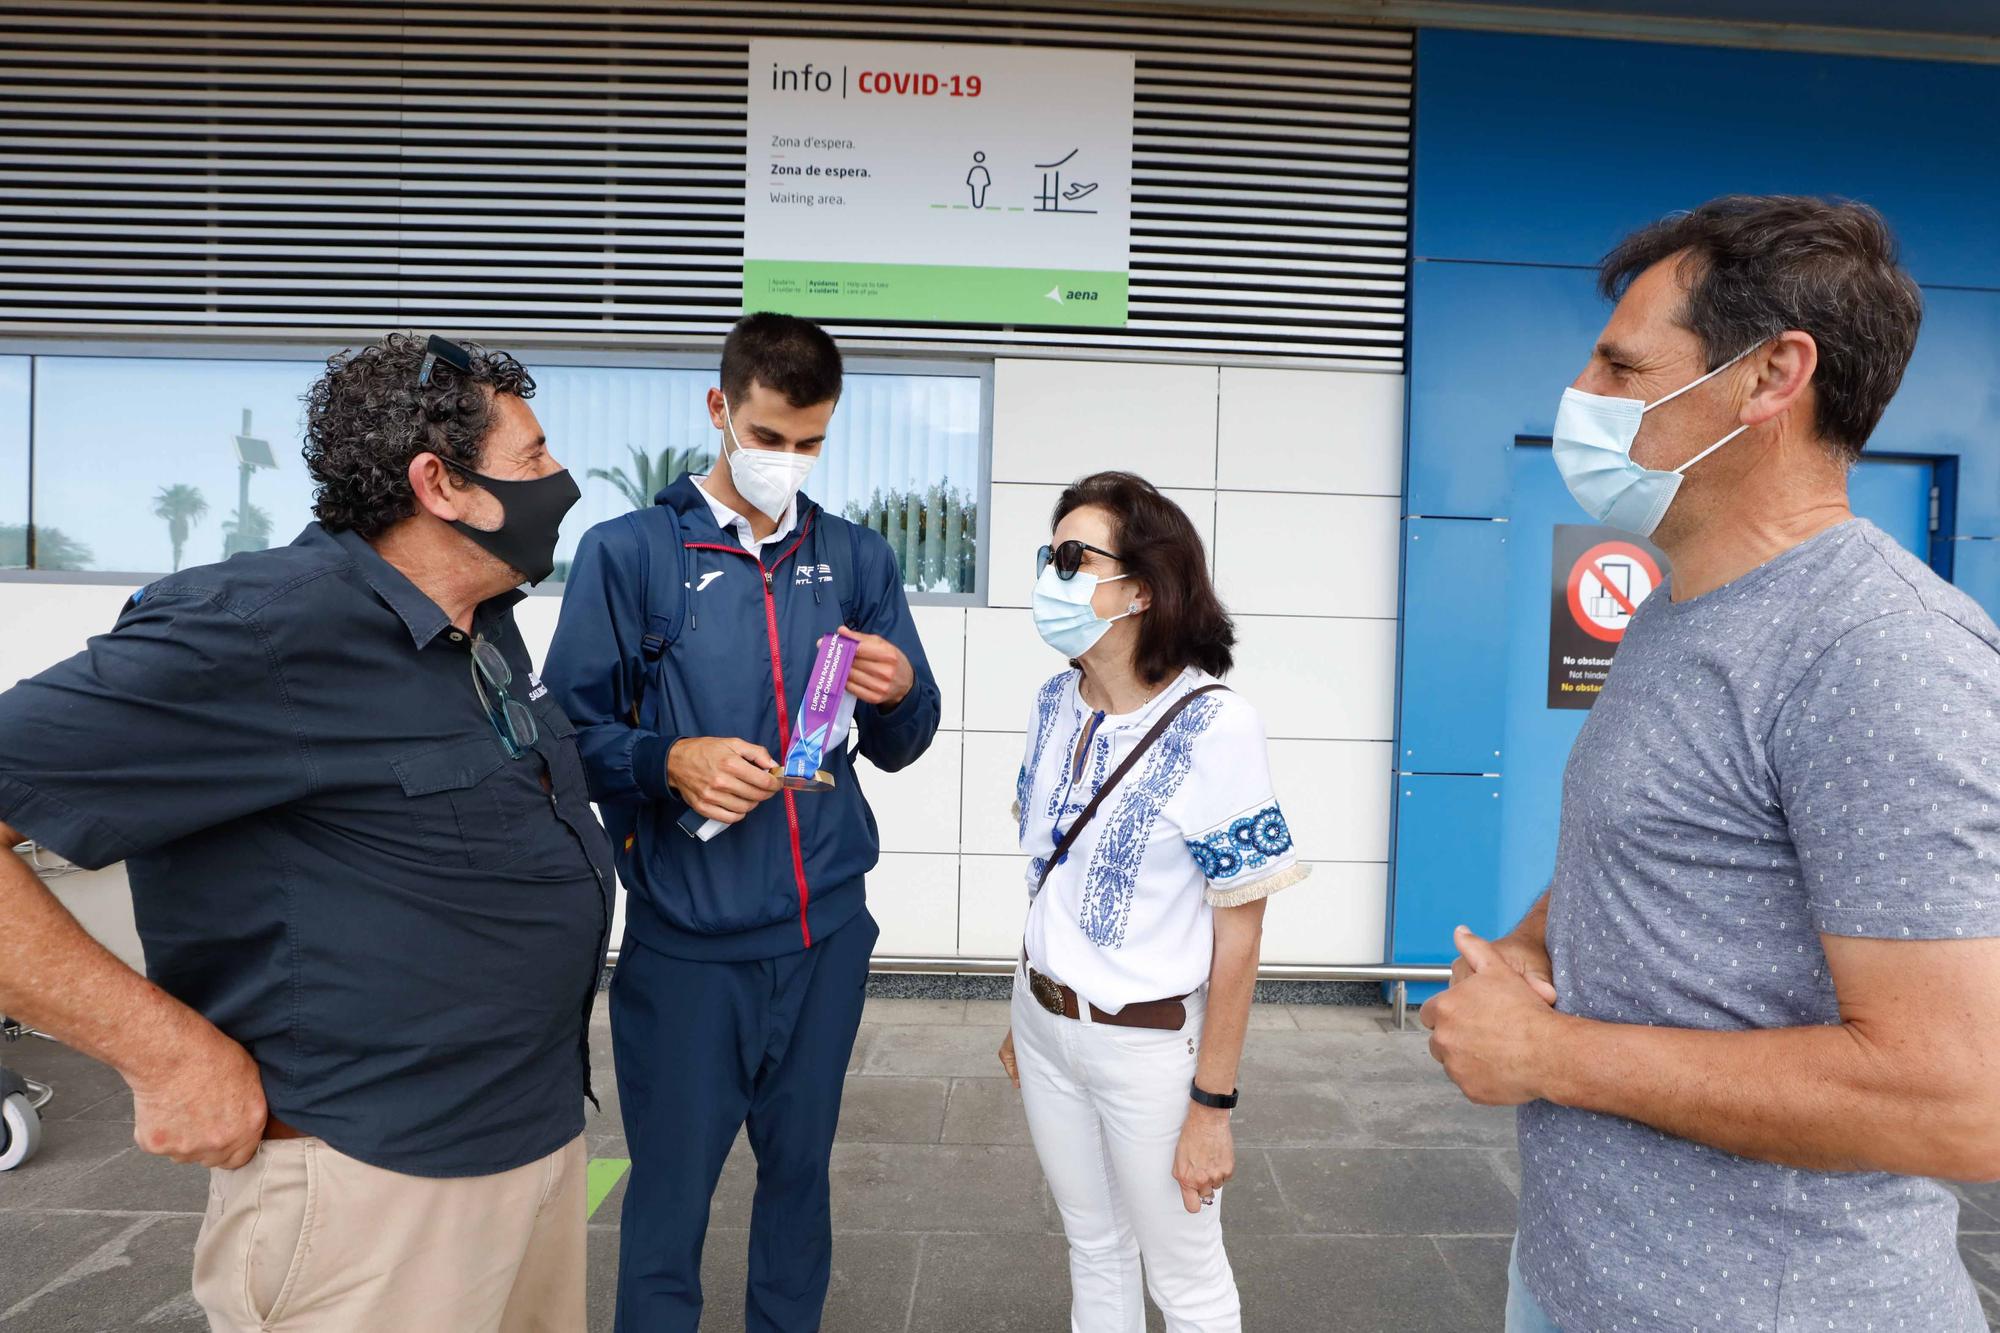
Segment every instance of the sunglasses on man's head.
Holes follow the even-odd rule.
[[[1065,581],[1073,579],[1080,569],[1086,552],[1091,552],[1115,561],[1123,561],[1121,556],[1077,540],[1070,540],[1057,544],[1040,546],[1037,557],[1037,578],[1053,563],[1060,578]]]
[[[463,375],[470,375],[472,371],[472,360],[470,352],[462,346],[436,335],[430,335],[426,345],[426,352],[421,364],[418,382],[420,388],[430,388],[436,363],[442,361]]]

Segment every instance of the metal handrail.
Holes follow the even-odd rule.
[[[1265,980],[1294,980],[1411,982],[1450,981],[1451,969],[1449,965],[1397,964],[1268,964],[1259,967],[1259,978]],[[879,956],[870,961],[873,971],[923,973],[1008,974],[1018,965],[1015,959],[963,958],[936,956]]]
[[[1447,982],[1452,978],[1450,965],[1402,964],[1266,964],[1259,967],[1260,980],[1374,981],[1389,982]],[[872,972],[986,975],[1007,975],[1017,966],[1017,959],[906,955],[902,956],[877,956],[870,961]],[[620,951],[615,946],[607,951],[607,964],[616,965]]]
[[[1273,964],[1259,967],[1259,980],[1293,980],[1383,982],[1391,985],[1391,1006],[1398,1031],[1407,1029],[1408,987],[1410,983],[1449,983],[1453,970],[1447,965],[1397,964]],[[871,960],[871,970],[898,973],[1008,974],[1017,966],[1015,960],[961,959],[930,957],[879,957]]]
[[[1406,964],[1272,964],[1259,967],[1259,980],[1293,980],[1383,982],[1391,985],[1391,1004],[1399,1031],[1407,1027],[1408,987],[1410,983],[1449,983],[1453,971],[1449,965]],[[1007,975],[1019,964],[1012,959],[929,956],[890,956],[871,959],[871,972],[961,975]],[[616,967],[620,951],[614,947],[607,952],[607,964]]]

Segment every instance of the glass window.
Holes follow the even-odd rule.
[[[827,509],[880,532],[898,553],[908,589],[917,593],[964,597],[978,590],[983,380],[976,375],[850,373],[820,461],[806,491]],[[685,472],[704,473],[713,466],[720,436],[709,421],[705,394],[718,383],[713,370],[548,366],[532,367],[539,388],[532,402],[556,457],[576,474],[584,495],[564,526],[556,578],[562,578],[582,533],[597,522],[652,503],[653,494]]]
[[[908,590],[933,594],[970,594],[976,590],[980,539],[982,380],[964,375],[848,375],[822,460],[812,478],[813,495],[826,507],[885,536],[897,554]]]
[[[29,452],[30,363],[26,356],[0,356],[0,569],[18,569],[27,567]]]
[[[154,574],[290,542],[311,517],[312,486],[300,456],[304,394],[324,367],[320,361],[64,356],[0,357],[0,476],[26,479],[32,438],[35,568]],[[826,507],[887,538],[914,593],[964,599],[979,589],[984,379],[974,373],[851,373],[808,493]],[[538,391],[532,402],[557,458],[575,473],[584,496],[563,526],[555,581],[563,579],[584,530],[651,501],[657,491],[686,472],[704,473],[714,466],[719,435],[709,423],[705,395],[717,383],[714,370],[548,365],[534,368]],[[27,485],[0,486],[0,568],[26,565]]]
[[[102,357],[37,356],[35,362],[33,442],[37,568],[155,573],[219,561],[233,553],[288,544],[310,519],[312,487],[301,457],[303,394],[323,368],[322,362]]]
[[[652,503],[655,493],[685,472],[705,473],[713,464],[717,433],[709,427],[704,398],[715,377],[689,370],[530,365],[538,389],[531,402],[555,458],[573,472],[583,494],[564,522],[558,546],[555,580],[564,580],[582,534],[598,523]]]

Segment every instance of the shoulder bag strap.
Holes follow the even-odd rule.
[[[1110,775],[1059,842],[1045,865],[1037,885],[1038,894],[1054,869],[1067,855],[1083,829],[1095,815],[1105,799],[1168,728],[1179,714],[1201,696],[1228,689],[1223,684],[1211,684],[1190,692],[1168,708],[1133,750]]]

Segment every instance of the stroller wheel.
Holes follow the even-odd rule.
[[[30,1160],[40,1147],[42,1135],[41,1118],[24,1093],[14,1093],[0,1100],[0,1172],[12,1170]]]

